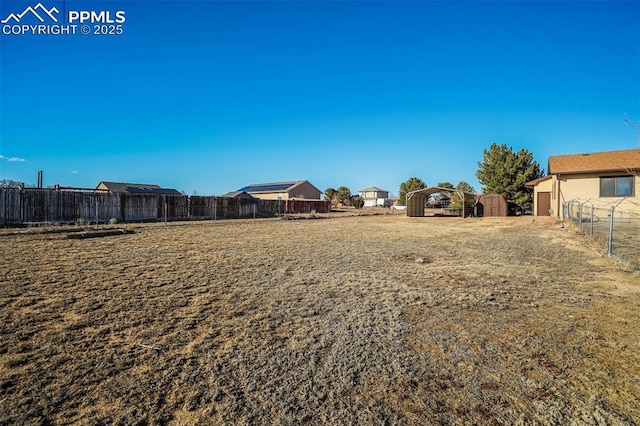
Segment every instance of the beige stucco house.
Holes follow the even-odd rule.
[[[308,180],[301,180],[297,181],[279,182],[254,184],[249,185],[238,190],[241,192],[243,191],[256,198],[267,200],[281,200],[298,199],[319,200],[321,197],[321,191],[313,185]]]
[[[527,187],[533,190],[533,214],[537,216],[550,215],[563,218],[563,204],[570,201],[575,201],[581,203],[589,203],[598,208],[607,208],[616,204],[619,209],[631,212],[640,212],[640,149],[625,150],[554,156],[549,157],[548,164],[548,176],[527,183]]]
[[[392,201],[389,197],[389,191],[376,187],[370,187],[363,189],[359,190],[359,196],[363,199],[365,207],[371,207],[380,206],[387,207],[391,205]]]

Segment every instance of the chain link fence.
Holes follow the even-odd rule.
[[[570,201],[563,204],[564,217],[571,220],[577,227],[579,231],[589,235],[602,245],[608,255],[616,257],[630,264],[633,269],[640,272],[640,202],[630,199],[623,199],[615,204],[606,206],[587,201]]]

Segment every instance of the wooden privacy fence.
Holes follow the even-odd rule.
[[[47,189],[25,189],[3,188],[0,191],[0,225],[18,225],[30,223],[101,223],[113,220],[120,222],[153,221],[197,219],[257,218],[272,217],[286,213],[330,212],[330,205],[329,201],[312,200],[265,200],[245,198],[230,198],[210,196],[165,195],[149,194],[119,194]]]
[[[331,206],[329,201],[315,200],[292,199],[284,201],[285,213],[329,213]]]
[[[189,217],[196,219],[212,219],[235,218],[258,218],[273,217],[284,213],[283,202],[278,200],[265,200],[245,198],[232,198],[208,196],[191,196],[189,199]]]

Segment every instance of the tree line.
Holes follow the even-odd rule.
[[[479,162],[476,176],[481,184],[483,193],[495,193],[503,195],[507,201],[516,205],[520,210],[524,210],[532,201],[532,194],[525,187],[526,182],[537,179],[544,176],[544,171],[534,159],[533,154],[525,149],[515,151],[505,144],[498,145],[495,141],[488,149],[483,150],[483,160]],[[449,188],[453,191],[444,191],[433,196],[436,202],[447,200],[451,208],[461,208],[461,201],[455,191],[475,193],[475,189],[466,181],[461,181],[455,186],[449,182],[440,182],[435,186],[443,188]],[[329,187],[324,192],[324,198],[334,204],[352,205],[357,208],[362,208],[364,201],[361,197],[353,195],[347,186],[341,186],[336,189]],[[408,192],[426,188],[425,182],[417,177],[412,177],[400,184],[398,204],[406,206],[406,196]],[[24,183],[11,180],[4,179],[0,181],[0,188],[11,188],[24,187]]]
[[[337,204],[350,205],[359,209],[364,206],[364,200],[359,196],[353,196],[349,188],[345,186],[341,186],[336,189],[331,187],[327,188],[324,192],[324,196],[325,200],[329,201],[335,205]]]
[[[498,145],[495,141],[488,149],[483,150],[483,160],[479,162],[476,176],[481,184],[483,193],[496,193],[504,196],[507,201],[514,204],[522,211],[528,207],[532,200],[532,193],[524,186],[528,182],[543,177],[545,172],[534,159],[533,154],[525,149],[515,151],[505,144]],[[405,205],[407,193],[417,190],[426,188],[425,182],[415,176],[400,184],[399,204]],[[461,181],[454,187],[450,182],[439,182],[437,187],[453,189],[466,192],[475,193],[475,189],[465,181]],[[435,195],[435,200],[445,197],[450,197],[450,207],[459,208],[460,200],[455,192],[444,191]]]
[[[544,176],[544,171],[534,159],[533,154],[525,149],[515,151],[505,144],[498,145],[495,141],[489,148],[483,150],[483,159],[478,164],[476,176],[481,184],[483,193],[496,193],[504,196],[507,201],[514,204],[522,211],[528,207],[532,200],[532,193],[525,187],[525,183]],[[475,189],[467,181],[460,181],[455,186],[449,182],[440,182],[435,186],[452,190],[435,193],[431,201],[436,204],[446,204],[453,209],[462,208],[462,201],[456,191],[475,193]],[[334,204],[339,203],[361,207],[364,202],[360,197],[353,197],[349,188],[341,185],[338,189],[327,188],[324,193],[325,200],[329,200]],[[412,177],[400,184],[399,191],[398,204],[406,206],[406,197],[409,192],[426,188],[426,183],[418,177]]]

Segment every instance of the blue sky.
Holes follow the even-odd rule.
[[[622,122],[624,117],[640,123],[640,1],[506,1],[502,2],[374,1],[192,1],[67,2],[42,0],[43,6],[60,10],[59,17],[75,10],[126,12],[121,35],[30,35],[0,34],[0,178],[36,184],[38,170],[44,171],[44,184],[94,188],[101,180],[158,184],[191,193],[219,195],[252,183],[306,179],[321,189],[346,185],[353,191],[376,185],[397,194],[400,183],[415,175],[430,185],[464,180],[481,190],[475,175],[483,150],[495,142],[529,150],[546,170],[548,155],[638,148],[638,132]],[[39,2],[1,1],[1,19]],[[26,15],[21,24],[35,19]]]

